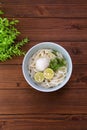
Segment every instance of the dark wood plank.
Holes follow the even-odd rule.
[[[1,0],[0,2],[2,3],[9,4],[7,3],[14,4],[25,4],[23,3],[30,4],[86,4],[87,2],[86,0],[36,0],[38,1],[35,0],[31,0],[33,1],[29,0],[21,0],[23,1],[19,0],[14,0],[16,1],[12,0],[8,1],[9,0],[3,0],[5,1]]]
[[[5,12],[5,15],[3,16],[8,17],[24,17],[22,18],[26,17],[24,18],[29,17],[29,18],[32,17],[48,17],[46,18],[51,17],[66,18],[75,18],[76,16],[76,20],[78,18],[85,18],[83,17],[87,18],[87,6],[86,4],[82,5],[81,3],[81,5],[71,4],[66,5],[66,4],[41,4],[36,5],[32,4],[34,5],[28,4],[24,4],[20,3],[22,4],[17,4],[16,7],[16,11],[15,9],[15,5],[13,4],[2,4],[0,5],[1,9]]]
[[[72,59],[74,65],[75,64],[87,64],[87,59],[86,61],[87,57],[87,42],[64,42],[52,41],[64,47],[69,53]],[[8,60],[4,62],[0,62],[0,66],[1,64],[5,65],[9,64],[12,65],[10,64],[14,65],[12,64],[21,65],[22,64],[23,58],[24,56],[19,57],[21,56],[17,57],[14,57],[10,60]],[[35,41],[37,42],[31,41],[30,42],[22,47],[23,50],[27,52],[31,47],[41,42],[42,41]]]
[[[21,65],[22,64],[23,56],[19,57],[15,57],[11,60],[7,60],[6,62],[0,62],[0,130],[58,130],[87,130],[87,70],[87,40],[87,1],[85,0],[27,0],[0,0],[0,9],[6,12],[4,16],[10,19],[15,18],[21,20],[17,27],[21,31],[21,35],[17,38],[18,41],[24,37],[30,37],[31,42],[27,44],[22,48],[27,51],[39,42],[46,41],[53,41],[58,43],[68,50],[71,56],[73,63],[73,72],[71,78],[67,84],[63,88],[58,91],[51,93],[42,93],[35,90],[28,85],[23,77]]]
[[[25,116],[21,115],[21,116],[16,115],[16,117],[14,116],[0,116],[0,128],[2,128],[4,130],[9,130],[10,127],[10,130],[37,130],[35,129],[42,130],[40,129],[44,130],[48,129],[49,130],[59,130],[57,129],[64,130],[86,130],[87,128],[86,121],[87,123],[87,115],[63,115],[51,114],[53,115],[49,114],[45,114],[47,115],[31,115]]]
[[[59,91],[57,91],[53,93],[44,93],[36,91],[32,89],[26,90],[0,90],[0,114],[33,114],[31,113],[38,114],[51,114],[49,113],[58,114],[87,114],[87,89],[72,89],[68,88],[68,89],[63,88]]]
[[[87,19],[63,19],[53,18],[55,19],[51,18],[34,18],[36,19],[32,18],[19,18],[20,22],[17,27],[20,31],[21,33],[20,38],[27,37],[31,38],[30,39],[30,40],[39,41],[53,41],[51,40],[60,41],[79,41],[79,42],[83,41],[87,41]]]
[[[87,19],[63,19],[53,18],[55,19],[51,18],[41,18],[43,19],[37,18],[25,18],[27,19],[23,18],[19,18],[20,22],[17,27],[21,33],[20,38],[27,37],[31,38],[30,39],[30,40],[37,41],[54,41],[52,40],[59,41],[79,41],[79,42],[83,41],[87,41],[87,34],[86,36],[87,28]]]
[[[29,87],[29,89],[31,88],[26,82],[24,78],[22,73],[22,69],[21,65],[0,65],[0,89],[15,89],[13,88],[18,89],[25,88],[25,89]],[[79,65],[73,65],[73,71],[72,76],[70,80],[65,87],[66,88],[87,88],[87,70],[86,72],[87,68],[87,65],[81,65],[77,64]]]

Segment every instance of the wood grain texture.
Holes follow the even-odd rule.
[[[72,59],[73,64],[87,64],[87,59],[86,61],[87,57],[87,42],[67,42],[53,41],[54,42],[57,44],[58,44],[64,47],[69,53]],[[0,62],[0,66],[1,64],[5,65],[9,65],[12,64],[13,66],[13,64],[17,65],[21,65],[24,57],[25,56],[17,57],[18,56],[14,57],[12,58],[14,59],[8,60],[5,62]],[[30,42],[23,46],[22,49],[27,52],[30,48],[37,44],[41,42],[44,42],[42,41],[30,41]],[[21,38],[20,36],[20,38],[19,41]]]
[[[20,89],[24,88],[25,89],[29,87],[30,90],[30,88],[28,84],[27,84],[23,76],[22,69],[21,65],[0,65],[0,89]],[[87,70],[87,65],[83,65],[77,64],[79,65],[74,65],[73,67],[73,71],[72,76],[69,82],[66,86],[66,88],[79,88],[77,89],[81,88],[84,89],[82,88],[87,88],[87,73],[86,68]]]
[[[87,1],[85,0],[36,0],[38,1],[34,0],[30,1],[32,0],[21,0],[23,1],[19,0],[14,0],[16,1],[12,0],[3,0],[5,1],[1,0],[0,3],[6,4],[10,4],[8,3],[13,4],[26,4],[24,3],[29,4],[67,4],[65,5],[70,4],[79,4],[77,5],[82,4],[87,4]]]
[[[23,37],[30,37],[30,42],[21,48],[26,51],[27,51],[33,46],[41,42],[46,41],[52,41],[63,46],[69,53],[72,59],[73,65],[73,72],[71,77],[69,81],[63,88],[58,91],[51,93],[42,93],[35,90],[30,86],[28,85],[23,76],[22,71],[22,62],[24,56],[18,57],[13,57],[12,59],[5,62],[0,62],[0,130],[87,130],[87,70],[87,13],[87,0],[0,0],[0,9],[5,12],[4,17],[10,18],[10,20],[14,18],[20,21],[18,25],[16,26],[21,33],[21,35],[17,38],[16,42],[20,41]]]
[[[39,113],[43,115],[45,112],[45,114],[49,113],[66,114],[87,114],[87,89],[73,89],[67,88],[69,89],[62,88],[61,90],[53,93],[43,93],[36,91],[32,89],[22,90],[0,90],[0,114],[30,114],[34,113],[38,114]]]
[[[5,16],[8,17],[24,17],[22,18],[26,17],[24,18],[29,17],[29,18],[31,17],[35,18],[36,17],[45,17],[49,18],[47,17],[66,18],[87,18],[87,5],[83,4],[85,5],[79,4],[81,5],[71,4],[67,4],[69,5],[63,4],[40,4],[36,5],[32,4],[34,5],[30,4],[17,4],[16,7],[16,11],[15,13],[15,8],[14,4],[1,4],[0,6],[3,11],[5,12]]]
[[[86,127],[85,124],[87,120],[87,115],[65,115],[51,114],[53,115],[49,114],[44,115],[46,114],[44,114],[42,118],[42,115],[35,115],[31,114],[33,115],[23,116],[25,115],[15,116],[8,116],[8,118],[5,116],[1,116],[0,121],[0,128],[2,128],[4,130],[26,130],[24,129],[29,130],[36,130],[36,129],[40,130],[40,127],[43,130],[48,129],[52,129],[59,130],[57,129],[66,130],[71,130],[69,129],[74,130],[72,129],[77,130],[85,130],[87,129],[87,125]],[[32,121],[33,123],[35,125],[32,125]]]
[[[64,19],[52,18],[54,19],[50,18],[34,18],[36,19],[30,18],[17,18],[21,21],[20,22],[17,27],[20,32],[22,32],[19,38],[21,39],[26,36],[27,38],[28,36],[31,40],[38,41],[55,41],[53,40],[58,41],[79,41],[77,42],[85,41],[83,42],[87,41],[87,19]]]

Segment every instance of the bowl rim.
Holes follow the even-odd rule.
[[[69,53],[68,52],[63,46],[59,45],[59,43],[49,42],[41,42],[31,47],[27,52],[24,57],[22,64],[22,69],[23,75],[28,84],[33,88],[39,91],[44,92],[52,92],[56,91],[65,86],[65,85],[69,80],[71,76],[73,67],[72,62],[72,60]],[[25,71],[24,65],[27,57],[29,54],[30,53],[31,53],[33,49],[37,48],[39,46],[43,45],[47,45],[48,44],[59,47],[60,49],[61,47],[61,50],[65,52],[69,60],[70,67],[69,70],[67,78],[60,84],[56,86],[51,89],[52,88],[47,88],[49,89],[42,87],[44,88],[39,88],[33,85],[32,85],[31,81],[30,83],[26,76]]]

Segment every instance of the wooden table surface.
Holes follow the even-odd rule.
[[[58,91],[51,93],[45,93],[39,92],[30,87],[26,82],[23,76],[22,71],[22,64],[23,56],[19,57],[15,57],[11,60],[7,60],[6,62],[0,62],[0,130],[87,130],[87,0],[30,0],[0,0],[0,8],[5,12],[4,16],[8,18],[12,18],[19,19],[20,22],[17,27],[21,33],[17,40],[20,40],[25,37],[29,37],[31,41],[22,48],[27,51],[29,49],[33,46],[40,42],[46,41],[50,41],[58,43],[64,47],[70,54],[73,62],[73,72],[71,77],[69,81],[63,88]]]

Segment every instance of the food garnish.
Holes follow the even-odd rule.
[[[25,38],[21,41],[16,43],[16,41],[17,37],[20,33],[15,26],[19,21],[14,19],[10,21],[8,18],[0,17],[0,61],[6,61],[7,59],[11,59],[13,55],[14,56],[23,55],[26,53],[20,49],[20,47],[27,43],[29,41],[28,38]],[[3,13],[0,9],[0,15],[4,14]]]
[[[35,81],[39,83],[43,82],[44,78],[44,74],[42,72],[38,72],[36,73],[35,73],[34,77]]]
[[[48,69],[45,69],[43,73],[44,73],[44,77],[49,80],[51,80],[53,78],[54,74],[54,71],[50,68],[46,68]]]

